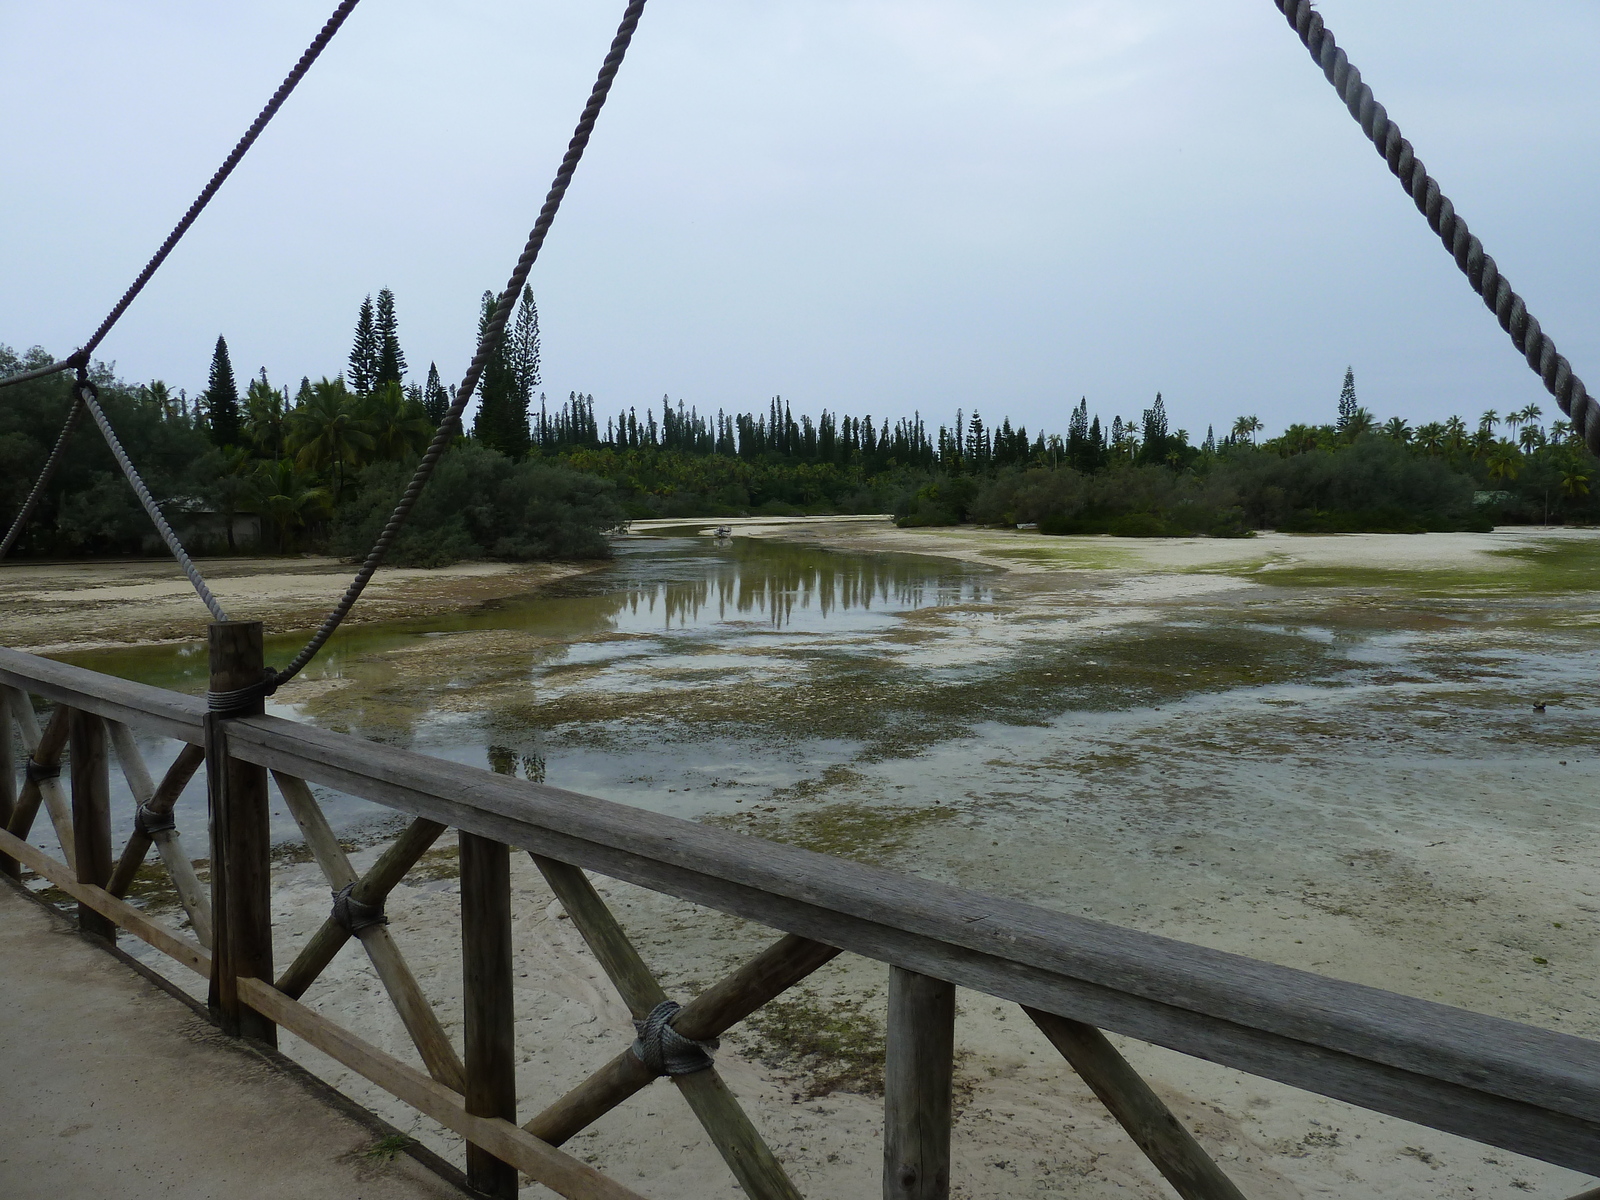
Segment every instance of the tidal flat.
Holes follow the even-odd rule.
[[[608,565],[459,607],[352,628],[274,702],[275,713],[482,767],[1122,925],[1594,1038],[1600,1033],[1593,965],[1600,936],[1594,716],[1600,709],[1600,532],[1545,530],[1449,535],[1126,540],[970,530],[908,531],[860,520],[740,523],[720,542],[705,523],[641,523]],[[1581,1191],[1584,1177],[1132,1042],[1124,1047],[1252,1198],[1454,1196]],[[808,982],[802,1005],[786,1002],[731,1035],[718,1062],[808,1196],[863,1195],[876,1187],[883,968],[846,955]],[[1166,1196],[1165,1185],[1017,1009],[962,992],[955,1194],[966,1198]],[[535,1111],[603,1062],[631,1035],[624,1010],[529,864],[516,869],[521,1110]],[[587,1158],[655,1197],[734,1197],[736,1187],[676,1096],[663,1086],[644,1092],[572,1144]],[[602,884],[643,952],[681,998],[762,946],[768,931],[619,884]],[[452,1033],[461,1030],[453,851],[443,842],[389,904],[395,935]],[[347,948],[307,1000],[406,1058],[406,1037],[366,964]],[[326,915],[327,893],[313,865],[295,861],[293,821],[279,813],[275,913],[283,962]],[[72,662],[185,690],[203,687],[203,651],[181,642],[66,652]],[[318,789],[341,836],[368,862],[397,823],[392,813]],[[413,1135],[454,1153],[454,1142],[303,1046],[294,1054]],[[180,827],[203,839],[203,805],[193,786],[179,807]],[[269,661],[298,644],[288,630],[272,638]],[[173,751],[150,743],[153,768]]]

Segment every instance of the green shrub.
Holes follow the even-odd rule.
[[[608,557],[611,551],[605,534],[628,520],[609,480],[533,460],[514,462],[496,451],[468,443],[453,448],[442,459],[387,558],[396,565],[436,567],[467,559],[487,558],[517,561]],[[367,468],[359,478],[359,495],[345,506],[335,533],[335,551],[347,556],[364,555],[383,528],[414,469],[413,463],[382,463]]]

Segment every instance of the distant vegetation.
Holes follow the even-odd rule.
[[[1045,534],[1247,536],[1259,528],[1306,532],[1470,530],[1502,523],[1600,522],[1600,497],[1591,492],[1592,460],[1565,421],[1543,424],[1540,406],[1412,427],[1398,416],[1380,424],[1359,402],[1348,371],[1333,421],[1262,440],[1262,421],[1243,415],[1195,444],[1186,430],[1170,428],[1161,396],[1135,417],[1103,419],[1080,400],[1061,437],[958,410],[953,423],[930,430],[923,418],[795,414],[776,397],[763,412],[704,415],[681,401],[599,417],[594,397],[575,392],[553,407],[542,393],[537,309],[526,291],[507,337],[485,371],[472,428],[447,455],[390,561],[435,566],[465,558],[531,559],[605,556],[607,533],[633,518],[892,512],[902,526],[1035,524]],[[280,388],[262,371],[240,392],[223,338],[215,344],[207,390],[193,400],[158,381],[136,387],[97,367],[103,406],[171,521],[197,550],[365,553],[450,404],[450,394],[431,363],[423,383],[407,384],[393,297],[387,289],[362,304],[346,373]],[[101,440],[85,422],[17,552],[40,556],[135,554],[160,548]],[[57,375],[0,392],[0,521],[18,512],[70,406],[70,379]],[[0,376],[51,361],[41,348],[20,356],[0,345]]]

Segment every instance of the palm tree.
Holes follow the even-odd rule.
[[[1500,441],[1488,461],[1488,473],[1491,478],[1506,481],[1514,480],[1521,471],[1521,456],[1511,441]]]
[[[1493,429],[1499,424],[1500,420],[1497,412],[1491,409],[1484,412],[1480,418],[1479,429],[1488,431],[1492,433]]]
[[[367,427],[373,438],[377,458],[387,461],[401,460],[411,453],[422,453],[434,435],[435,428],[428,420],[420,403],[407,398],[400,384],[392,381],[380,385],[363,403],[362,410]]]
[[[1264,427],[1258,416],[1250,415],[1242,415],[1235,420],[1232,427],[1232,435],[1236,439],[1255,445],[1255,435]]]
[[[1418,447],[1430,455],[1439,453],[1444,447],[1446,433],[1445,426],[1437,422],[1430,422],[1418,428],[1415,435],[1415,442]]]
[[[246,395],[243,415],[246,434],[263,457],[274,459],[282,456],[284,438],[285,400],[283,394],[269,384],[264,367],[257,378],[252,380]]]
[[[1343,434],[1347,440],[1353,441],[1360,437],[1373,431],[1376,426],[1375,418],[1371,412],[1363,407],[1357,407],[1348,415],[1343,428]]]
[[[294,531],[305,527],[309,518],[326,515],[331,505],[331,497],[328,489],[316,485],[311,477],[298,470],[293,459],[284,458],[260,465],[251,483],[257,510],[274,525],[279,553],[288,552]]]
[[[1564,496],[1570,499],[1576,499],[1589,494],[1589,476],[1577,461],[1570,461],[1563,469],[1560,481],[1560,488]]]
[[[1519,438],[1519,442],[1525,453],[1530,453],[1545,442],[1545,438],[1541,429],[1535,425],[1529,424],[1522,429]]]
[[[1524,421],[1524,412],[1520,410],[1509,412],[1504,419],[1504,422],[1512,432],[1514,434]]]
[[[333,479],[333,496],[336,504],[343,487],[347,470],[359,466],[376,443],[355,411],[355,397],[340,378],[330,381],[325,377],[312,386],[310,395],[294,411],[286,449],[295,455],[295,462],[303,469],[324,469],[330,471]]]
[[[1383,428],[1383,433],[1391,439],[1403,444],[1409,443],[1412,437],[1412,430],[1402,417],[1396,416],[1387,421]]]

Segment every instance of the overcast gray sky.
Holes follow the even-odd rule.
[[[541,310],[547,392],[592,391],[602,414],[672,395],[708,409],[760,409],[776,393],[796,408],[948,420],[958,406],[1060,430],[1080,394],[1102,415],[1133,415],[1161,390],[1176,423],[1195,435],[1249,411],[1269,426],[1331,419],[1347,362],[1368,408],[1418,421],[1549,401],[1268,0],[653,0],[532,281]],[[264,366],[277,383],[341,371],[362,295],[393,287],[411,370],[458,379],[471,353],[479,294],[504,284],[620,15],[621,2],[365,0],[178,251],[100,350],[126,377],[200,390],[216,334],[225,333],[241,376]],[[68,352],[96,326],[326,17],[330,0],[0,3],[0,343]],[[1365,78],[1579,373],[1600,385],[1600,335],[1591,294],[1600,271],[1595,215],[1600,8],[1590,0],[1322,0],[1320,11]]]

